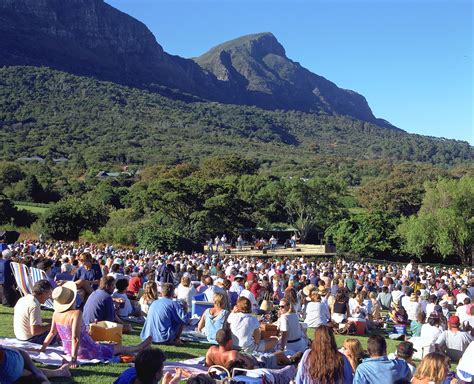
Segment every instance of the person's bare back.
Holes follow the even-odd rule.
[[[227,367],[230,362],[236,360],[240,357],[238,351],[234,350],[230,350],[228,351],[221,347],[215,346],[211,346],[208,350],[206,354],[206,366],[219,365]]]

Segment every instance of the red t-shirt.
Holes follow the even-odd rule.
[[[127,291],[136,295],[139,291],[142,286],[141,278],[137,276],[135,276],[130,279]]]

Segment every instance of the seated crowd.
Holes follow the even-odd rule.
[[[30,242],[4,247],[0,261],[1,303],[14,307],[13,327],[16,339],[35,343],[42,352],[50,345],[62,345],[70,363],[56,370],[38,369],[25,352],[0,346],[0,382],[13,382],[22,376],[32,375],[42,382],[48,382],[50,377],[70,376],[69,367],[76,368],[80,359],[110,360],[117,355],[136,355],[135,368],[126,370],[115,383],[174,383],[186,376],[184,371],[176,371],[174,375],[163,374],[164,354],[151,344],[183,345],[181,338],[186,331],[199,332],[211,344],[205,356],[206,366],[219,365],[231,370],[235,368],[276,370],[292,365],[297,366],[291,379],[298,383],[421,383],[473,382],[473,374],[474,280],[473,269],[416,265],[413,261],[405,266],[339,260],[334,261],[298,259],[266,260],[215,254],[148,253],[65,243],[44,244]],[[101,321],[120,323],[124,333],[132,331],[131,321],[141,327],[141,343],[134,346],[98,343],[90,335],[90,325]],[[9,265],[13,261],[43,269],[47,278],[36,282],[28,295],[19,298]],[[54,312],[50,322],[42,321],[41,306],[49,299],[53,300]],[[210,304],[200,317],[193,316],[193,301],[195,297]],[[387,355],[387,338],[400,341],[395,354]],[[366,352],[357,338],[349,336],[356,333],[368,335]],[[187,378],[189,382],[213,382],[209,376]],[[347,335],[341,348],[337,347],[336,336]],[[449,365],[458,362],[457,373],[450,372]]]

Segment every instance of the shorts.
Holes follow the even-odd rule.
[[[2,352],[4,352],[4,357],[3,362],[0,366],[0,383],[5,384],[10,384],[16,381],[22,376],[24,368],[24,360],[22,355],[17,350],[2,348]]]

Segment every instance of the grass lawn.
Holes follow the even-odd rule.
[[[35,214],[40,215],[44,214],[47,210],[48,212],[49,207],[36,205],[31,205],[27,203],[16,203],[15,206],[16,208],[29,211]]]
[[[126,364],[100,364],[96,365],[82,366],[76,369],[71,370],[73,375],[72,379],[62,380],[58,379],[52,381],[55,383],[68,383],[109,384],[113,382],[120,373],[128,367]],[[159,346],[165,353],[167,360],[172,361],[204,356],[208,346],[197,343],[188,342],[185,346],[180,347],[168,346]],[[0,337],[14,337],[13,328],[13,309],[6,307],[0,305]],[[134,330],[131,335],[124,335],[123,340],[123,344],[128,345],[137,344],[141,342],[139,335],[141,328],[134,325]],[[398,341],[394,341],[387,339],[388,349],[389,353],[395,351]],[[337,335],[335,340],[340,348],[346,336],[341,336]],[[356,336],[361,342],[365,349],[367,345],[367,336]],[[43,311],[43,319],[52,317],[52,311]]]

